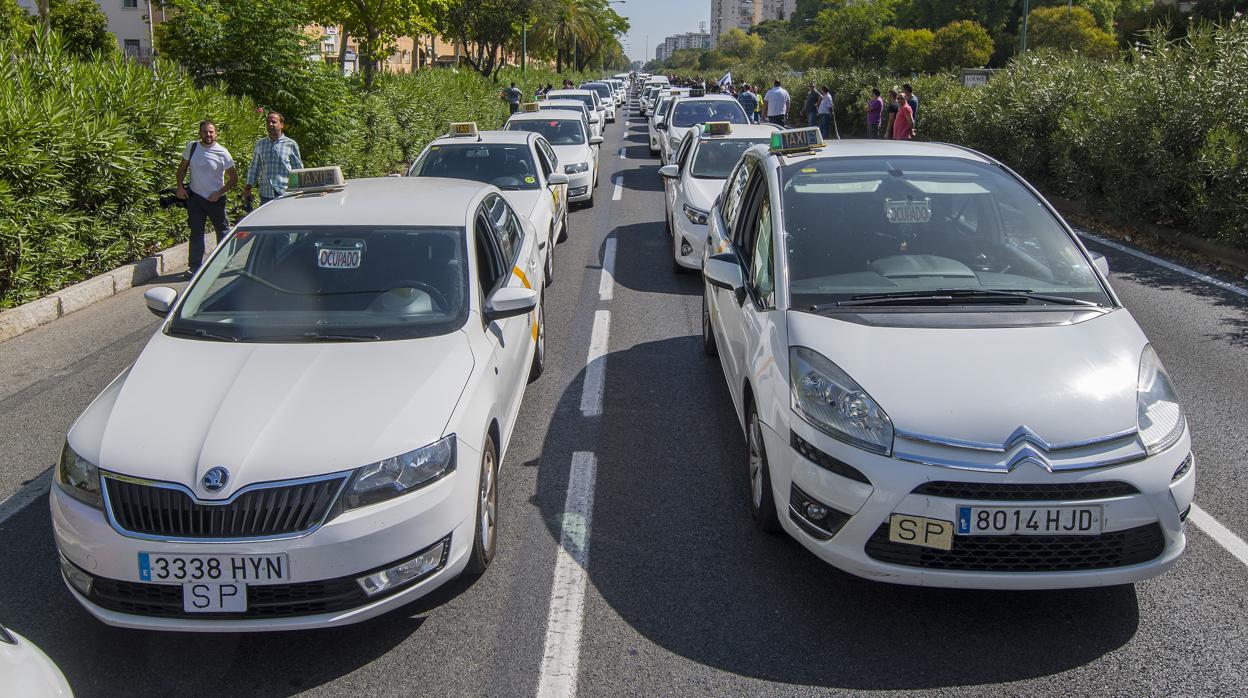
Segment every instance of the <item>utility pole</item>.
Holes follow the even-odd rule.
[[[50,33],[50,21],[49,0],[39,0],[38,5],[38,11],[41,25],[45,34]]]
[[[522,76],[526,76],[527,64],[527,18],[522,24],[521,64]]]
[[[1022,25],[1020,34],[1021,38],[1021,49],[1020,53],[1025,53],[1027,49],[1027,33],[1029,9],[1029,0],[1024,0],[1023,5],[1023,12]]]

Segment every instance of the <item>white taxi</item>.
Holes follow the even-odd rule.
[[[1184,521],[1193,501],[1195,468],[1184,411],[1157,353],[1107,281],[1105,259],[1090,254],[1057,212],[1019,176],[989,157],[950,145],[889,141],[839,141],[823,149],[817,129],[798,129],[773,135],[773,148],[753,147],[730,176],[710,224],[732,242],[729,251],[705,260],[704,346],[718,356],[749,448],[741,470],[750,483],[752,518],[764,530],[782,529],[823,560],[858,576],[892,583],[981,589],[1043,589],[1128,584],[1158,575],[1173,565],[1185,547]]]
[[[135,361],[90,404],[69,431],[50,494],[53,529],[65,583],[90,614],[110,625],[156,630],[227,632],[318,628],[358,622],[402,606],[463,573],[482,574],[496,553],[497,478],[528,382],[541,374],[544,361],[543,273],[538,245],[546,239],[493,186],[461,180],[394,177],[343,182],[335,167],[292,172],[291,194],[262,206],[238,223],[184,291],[155,287],[144,294],[149,309],[166,319]]]
[[[603,125],[602,120],[597,111],[587,106],[581,100],[561,99],[543,99],[537,103],[539,110],[568,110],[577,111],[583,114],[591,137],[601,137]]]
[[[568,198],[569,203],[583,203],[589,207],[593,206],[594,193],[599,181],[599,146],[603,141],[602,137],[591,136],[585,128],[584,120],[579,112],[554,110],[538,111],[535,104],[524,104],[525,110],[510,117],[503,129],[509,131],[538,133],[552,148],[556,157],[555,167],[569,177]]]
[[[677,148],[688,131],[706,122],[726,122],[737,125],[745,125],[751,123],[740,104],[732,96],[715,94],[703,95],[699,89],[686,96],[676,96],[669,105],[664,120],[655,125],[661,152],[660,157],[662,164],[671,164]]]
[[[671,107],[676,98],[688,94],[688,88],[676,88],[670,91],[662,89],[656,98],[656,104],[647,122],[648,132],[649,155],[659,155],[663,152],[664,132],[661,126],[667,117]]]
[[[600,120],[600,136],[605,130],[605,125],[609,120],[607,116],[607,108],[594,90],[580,89],[560,89],[548,92],[545,98],[549,100],[561,100],[572,99],[580,101],[590,110],[597,113]]]
[[[755,145],[768,143],[778,127],[772,124],[756,125],[734,125],[728,122],[709,122],[700,129],[689,129],[676,151],[673,163],[659,168],[659,174],[664,178],[667,230],[671,237],[674,269],[678,272],[702,268],[704,249],[708,243],[708,219],[713,203],[722,190],[726,178],[740,160],[745,150]],[[716,248],[713,253],[724,251]]]
[[[605,82],[599,81],[582,83],[579,87],[580,89],[593,91],[598,94],[600,102],[605,110],[606,118],[607,123],[612,123],[616,121],[616,115],[617,101],[613,88]]]
[[[553,282],[555,243],[567,238],[568,212],[568,177],[560,171],[554,149],[540,134],[502,131],[480,131],[475,123],[452,123],[448,134],[431,142],[410,166],[407,175],[411,177],[431,177],[472,180],[492,185],[501,190],[508,203],[543,236],[537,243],[544,271],[543,276],[547,285]]]
[[[62,672],[39,647],[20,635],[0,625],[0,675],[3,679],[5,694],[27,698],[72,698],[73,694]]]

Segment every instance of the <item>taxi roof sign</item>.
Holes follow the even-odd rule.
[[[770,152],[777,154],[807,152],[819,149],[825,146],[821,131],[818,127],[782,130],[772,134],[770,145]]]
[[[521,105],[521,110],[524,112],[535,112],[539,111],[541,105],[537,102],[529,102]]]
[[[703,129],[703,133],[708,136],[724,136],[732,134],[732,126],[731,122],[723,121],[705,122]]]
[[[346,183],[339,165],[313,168],[295,169],[290,171],[288,183],[287,194],[327,191],[343,187]]]
[[[479,132],[476,122],[454,122],[450,124],[448,135],[454,137],[474,137],[479,138]]]

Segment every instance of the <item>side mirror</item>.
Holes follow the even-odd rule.
[[[512,317],[524,315],[532,311],[537,307],[538,301],[537,293],[533,289],[504,287],[497,290],[486,300],[484,316],[487,322],[491,322]]]
[[[554,172],[548,176],[547,181],[548,185],[554,186],[555,185],[565,185],[569,183],[569,178],[567,174],[560,172]]]
[[[144,292],[144,299],[149,311],[161,318],[165,318],[176,302],[178,295],[177,290],[167,287],[155,287]]]
[[[596,112],[590,115],[590,122],[595,124],[600,122],[600,120]]]
[[[1098,252],[1090,252],[1093,263],[1096,268],[1104,277],[1108,278],[1110,270],[1107,258],[1102,254]]]
[[[715,287],[733,292],[739,303],[744,302],[744,278],[743,271],[734,254],[726,253],[710,257],[706,262],[703,269],[703,274],[706,282]]]
[[[656,121],[655,126],[656,130],[664,131],[668,130],[668,124],[663,121]]]
[[[672,164],[674,165],[665,165],[658,170],[659,176],[670,179],[675,179],[680,177],[679,165]]]
[[[589,139],[590,145],[599,145],[604,142],[604,138],[600,136],[594,136]]]

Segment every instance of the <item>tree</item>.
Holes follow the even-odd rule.
[[[994,51],[993,39],[982,25],[970,20],[959,20],[950,23],[935,32],[931,56],[931,67],[938,70],[981,67],[987,64]]]
[[[534,0],[433,0],[424,4],[434,29],[442,35],[455,40],[465,47],[465,58],[472,67],[486,77],[491,77],[504,63],[504,47],[520,35],[521,24],[529,20]]]
[[[565,64],[572,63],[577,70],[582,70],[592,62],[603,63],[605,53],[613,52],[610,47],[618,42],[617,37],[628,30],[628,21],[616,13],[605,0],[534,0],[534,22],[529,31],[530,47],[538,49],[539,53],[555,60],[557,72],[562,72]]]
[[[12,39],[16,42],[23,42],[28,39],[34,27],[34,18],[14,0],[0,0],[0,41]]]
[[[677,70],[695,70],[700,67],[702,55],[707,51],[699,49],[678,49],[671,54],[663,64],[665,67]]]
[[[88,58],[95,55],[109,55],[118,51],[116,38],[107,30],[108,20],[94,0],[50,0],[48,9],[51,27],[61,33],[67,52],[79,58]]]
[[[1045,7],[1032,10],[1028,18],[1028,48],[1048,47],[1063,50],[1072,50],[1094,57],[1110,57],[1118,51],[1116,38],[1097,26],[1095,18],[1087,8],[1077,7],[1070,10],[1064,7]]]
[[[307,13],[317,24],[342,26],[341,45],[345,48],[349,35],[356,38],[365,84],[371,87],[381,62],[393,52],[398,36],[418,36],[431,28],[424,16],[419,0],[309,0]],[[426,3],[441,4],[447,0],[426,0]]]
[[[924,28],[900,30],[893,33],[887,53],[887,64],[890,70],[899,75],[910,75],[921,71],[926,68],[930,61],[934,43],[934,36],[932,31]]]
[[[871,2],[855,2],[851,0],[825,0],[825,8],[816,16],[814,32],[826,53],[828,61],[835,67],[845,67],[869,64],[881,64],[884,60],[890,36],[886,30],[891,24],[895,16],[894,8],[897,0],[875,0]]]
[[[719,39],[718,51],[724,56],[739,61],[750,61],[763,49],[764,41],[762,37],[755,34],[747,34],[739,28],[733,28]]]

